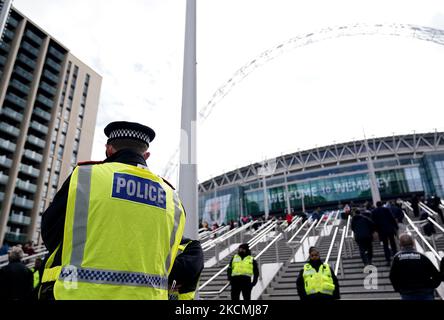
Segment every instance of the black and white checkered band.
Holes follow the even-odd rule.
[[[125,271],[103,270],[76,267],[72,266],[68,266],[63,268],[58,279],[66,281],[75,282],[75,281],[102,284],[104,284],[138,286],[143,286],[160,289],[167,289],[168,283],[168,278],[160,276],[141,273],[136,273]]]
[[[144,133],[143,132],[129,129],[117,129],[112,131],[111,131],[108,138],[110,139],[121,138],[130,138],[141,140],[148,144],[151,142],[148,134]]]

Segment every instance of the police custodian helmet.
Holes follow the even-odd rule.
[[[108,138],[107,143],[117,139],[131,139],[140,141],[145,143],[149,146],[155,137],[155,131],[149,127],[138,123],[133,122],[121,121],[117,121],[109,124],[105,127],[104,132]]]

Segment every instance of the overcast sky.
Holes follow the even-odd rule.
[[[220,173],[285,153],[363,138],[364,129],[367,137],[439,130],[443,130],[444,45],[403,37],[367,35],[331,39],[290,50],[258,68],[233,88],[216,106],[210,115],[198,128],[198,158],[199,178],[201,182]],[[139,121],[152,127],[158,134],[151,147],[150,168],[159,175],[179,144],[185,14],[185,0],[15,0],[13,5],[68,48],[73,54],[96,70],[103,78],[92,160],[103,160],[105,137],[102,130],[108,122],[118,120]],[[198,110],[205,106],[215,92],[241,67],[265,51],[291,38],[325,28],[360,23],[402,23],[444,29],[444,1],[438,0],[307,1],[285,0],[197,0],[197,32]],[[171,176],[172,183],[176,183],[176,176]]]

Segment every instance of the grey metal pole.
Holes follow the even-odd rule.
[[[12,0],[4,0],[2,1],[0,0],[1,5],[0,16],[0,40],[1,40],[3,33],[4,29],[6,25],[9,14],[9,12],[12,6]]]
[[[264,173],[263,178],[263,185],[264,201],[265,219],[266,220],[268,219],[269,215],[269,209],[268,196],[266,186],[266,177]]]
[[[287,213],[291,213],[290,199],[289,194],[288,184],[287,171],[284,171],[285,183],[285,191],[286,201],[287,209]]]
[[[372,196],[373,203],[376,207],[376,202],[380,201],[381,199],[377,183],[375,171],[372,157],[370,153],[368,142],[364,132],[365,144],[367,152],[367,163],[369,175],[371,192]]]
[[[186,7],[186,21],[185,40],[184,57],[183,80],[182,102],[181,123],[180,154],[179,183],[179,194],[187,214],[184,236],[194,239],[198,239],[198,193],[196,147],[197,108],[196,103],[196,0],[187,0]]]

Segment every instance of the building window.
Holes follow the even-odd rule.
[[[62,128],[62,132],[66,134],[67,132],[68,127],[68,123],[67,122],[63,122]]]
[[[67,108],[64,113],[64,120],[69,121],[70,113],[70,109]]]
[[[78,128],[76,128],[75,139],[75,140],[79,142],[80,140],[81,130]]]
[[[435,165],[437,171],[439,182],[441,186],[441,188],[444,188],[444,161],[437,161],[436,160]]]
[[[58,158],[61,159],[63,158],[64,147],[60,145],[59,144],[58,153]]]
[[[55,173],[54,173],[52,177],[52,185],[56,187],[58,184],[59,178],[59,174]]]
[[[55,171],[55,172],[59,173],[61,169],[61,162],[60,160],[56,160]]]

